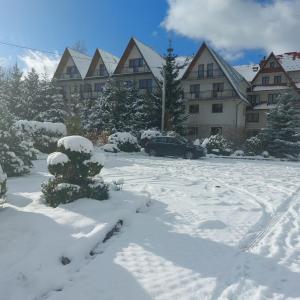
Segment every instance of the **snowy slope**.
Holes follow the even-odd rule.
[[[123,299],[127,300],[164,299],[300,299],[300,164],[284,162],[207,159],[193,161],[165,158],[149,158],[141,154],[109,154],[103,173],[104,180],[111,181],[124,178],[124,189],[120,192],[114,192],[111,200],[100,202],[85,199],[54,209],[44,206],[39,200],[39,184],[48,177],[45,160],[36,162],[32,175],[22,178],[9,179],[9,188],[8,203],[0,213],[0,269],[6,271],[0,274],[0,300],[31,299]],[[90,257],[89,252],[119,218],[126,220],[121,232],[98,251],[98,255]],[[63,266],[58,259],[63,255],[72,259],[70,264]],[[145,204],[150,198],[152,203],[148,208]]]

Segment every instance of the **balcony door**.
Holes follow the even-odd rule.
[[[221,96],[224,90],[224,83],[213,83],[213,97],[216,97]]]

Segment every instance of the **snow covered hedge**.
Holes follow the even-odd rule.
[[[25,135],[32,141],[35,148],[42,152],[46,153],[50,153],[54,151],[58,140],[67,134],[66,126],[62,123],[40,122],[34,121],[20,120],[15,123],[15,128],[21,132]]]
[[[2,168],[0,164],[0,198],[1,198],[5,195],[6,191],[6,183],[7,177],[5,173],[4,173]]]
[[[118,132],[109,136],[108,141],[109,144],[115,144],[118,148],[120,151],[129,152],[138,152],[140,151],[140,147],[138,144],[137,138],[130,133],[128,132]]]
[[[86,138],[79,136],[69,136],[60,139],[57,143],[57,152],[52,153],[48,156],[47,163],[49,172],[55,177],[47,182],[42,184],[42,191],[48,204],[53,207],[57,206],[61,203],[68,203],[80,198],[93,198],[99,200],[103,200],[108,198],[108,185],[105,184],[99,174],[104,164],[104,155],[100,153],[94,153],[93,144]]]
[[[232,146],[230,142],[226,140],[223,136],[218,134],[219,135],[213,135],[211,136],[202,143],[203,146],[206,147],[207,151],[208,154],[223,155],[228,156],[226,155],[230,155],[233,151],[232,150]]]

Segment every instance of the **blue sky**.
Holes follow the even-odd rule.
[[[232,63],[239,64],[257,62],[268,52],[263,42],[252,45],[249,41],[251,37],[250,32],[244,49],[234,41],[243,37],[239,31],[239,23],[234,29],[225,27],[230,23],[225,19],[221,21],[211,4],[217,0],[211,1],[207,8],[209,13],[204,12],[207,1],[199,0],[141,0],[49,0],[0,0],[0,41],[16,43],[39,49],[62,52],[66,46],[70,46],[78,40],[84,40],[89,54],[93,53],[96,47],[102,48],[118,56],[121,55],[130,37],[134,36],[156,49],[159,53],[164,53],[168,43],[168,38],[172,36],[175,52],[180,55],[190,55],[196,52],[203,39],[211,41],[221,52],[225,51],[227,57],[237,57]],[[16,49],[11,47],[0,45],[0,58],[10,58],[9,63],[13,63],[17,60],[22,63],[17,57],[25,54],[24,50]],[[242,6],[246,2],[253,2],[250,8],[242,7],[235,13],[234,17],[252,9],[257,9],[256,5],[261,3],[254,1],[237,0]],[[200,17],[201,12],[210,17],[208,21]],[[224,12],[218,12],[225,16],[228,8],[224,6]],[[169,24],[165,26],[161,25],[164,20],[168,20]],[[268,4],[273,5],[273,1],[260,1]],[[222,44],[218,43],[222,40],[225,35],[227,39]],[[221,0],[229,5],[232,0]],[[198,15],[205,23],[199,24]],[[224,26],[224,31],[220,37],[220,30]],[[294,2],[299,0],[287,0],[286,2]],[[201,33],[202,28],[206,28],[205,33]],[[235,22],[244,22],[240,19]],[[249,31],[247,27],[243,32]],[[172,14],[172,9],[177,13]],[[181,16],[178,12],[183,11]]]

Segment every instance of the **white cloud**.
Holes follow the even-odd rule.
[[[162,24],[167,30],[174,31],[179,34],[197,40],[206,40],[215,47],[224,51],[229,55],[242,55],[242,50],[249,49],[262,49],[268,52],[282,53],[283,52],[300,50],[300,37],[298,33],[300,26],[300,0],[274,0],[263,4],[253,0],[168,0],[169,4],[169,9],[166,17]]]
[[[24,74],[26,74],[33,68],[35,69],[37,73],[42,74],[46,73],[49,77],[50,78],[52,77],[55,71],[60,60],[60,56],[58,54],[56,55],[49,55],[36,51],[29,50],[24,53],[25,54],[19,55],[19,59],[23,62],[24,66],[23,70]]]

